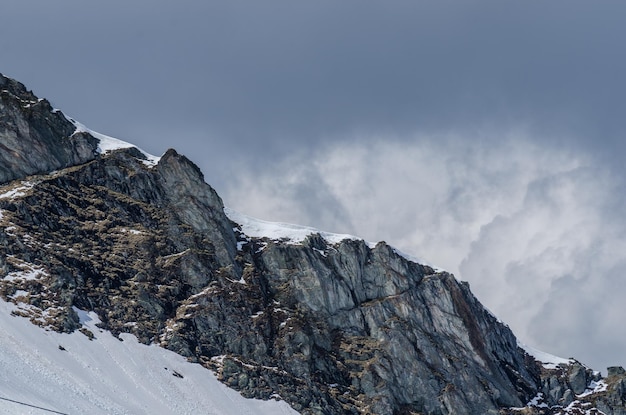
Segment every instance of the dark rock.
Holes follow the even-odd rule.
[[[587,373],[587,369],[579,363],[574,363],[572,367],[569,372],[568,381],[571,388],[575,394],[580,394],[585,391],[588,384]]]
[[[560,403],[563,407],[567,407],[568,406],[573,402],[574,402],[575,398],[574,391],[573,393],[572,389],[567,389],[563,395],[563,398],[560,399]]]
[[[62,113],[53,110],[48,101],[39,99],[20,83],[0,75],[0,183],[22,178],[32,174],[47,173],[54,170],[79,164],[92,160],[97,156],[97,140],[88,134],[73,134],[77,128],[64,117]]]

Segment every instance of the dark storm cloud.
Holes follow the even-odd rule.
[[[214,2],[116,1],[98,4],[67,1],[9,2],[2,14],[3,69],[50,97],[67,111],[97,129],[124,136],[128,133],[150,144],[138,143],[158,153],[187,132],[197,137],[194,144],[213,148],[215,152],[256,151],[269,148],[277,153],[357,131],[397,132],[473,128],[496,125],[529,124],[541,134],[577,136],[580,141],[600,138],[615,145],[624,130],[623,123],[626,58],[621,52],[625,32],[621,20],[626,8],[622,3],[553,2],[547,3],[484,2],[288,2]]]
[[[479,296],[522,337],[549,351],[575,350],[583,361],[601,365],[618,363],[626,341],[624,335],[613,335],[619,321],[618,276],[625,273],[626,221],[620,215],[624,202],[626,59],[624,52],[626,2],[561,0],[544,2],[480,1],[244,1],[160,1],[5,0],[0,8],[0,71],[19,80],[92,129],[130,141],[157,155],[173,146],[199,164],[206,177],[232,207],[270,219],[296,222],[388,241],[469,279]],[[585,333],[593,326],[593,342]]]

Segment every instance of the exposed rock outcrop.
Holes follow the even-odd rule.
[[[616,372],[610,368],[607,378],[602,378],[599,372],[593,371],[575,360],[571,360],[568,364],[542,366],[541,384],[536,396],[523,407],[502,409],[501,414],[520,414],[563,415],[567,414],[612,415],[621,415],[626,414],[626,373]]]
[[[153,168],[144,163],[145,156],[134,147],[98,154],[98,140],[88,133],[75,133],[74,125],[14,81],[0,77],[1,100],[0,115],[0,296],[17,304],[16,314],[30,318],[34,323],[66,332],[81,328],[75,309],[94,310],[112,333],[130,332],[146,343],[158,343],[216,371],[223,381],[248,396],[264,398],[281,397],[303,414],[462,414],[515,413],[569,405],[585,393],[588,401],[621,415],[624,407],[624,374],[616,369],[610,372],[605,390],[588,390],[602,379],[579,363],[548,371],[518,346],[513,333],[479,304],[466,283],[459,283],[452,275],[407,260],[384,242],[371,246],[357,238],[331,242],[314,232],[301,241],[246,236],[244,228],[227,218],[221,200],[192,162],[170,149]]]
[[[61,112],[53,110],[48,101],[44,99],[39,99],[21,83],[0,74],[0,137],[0,183],[39,173],[45,173],[58,169],[83,163],[94,159],[97,154],[97,140],[87,134],[81,133],[73,134],[76,128]]]

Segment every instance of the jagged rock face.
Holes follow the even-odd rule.
[[[328,246],[319,238],[312,237],[302,247],[270,245],[261,252],[262,263],[280,304],[303,305],[327,324],[328,337],[311,336],[308,340],[309,347],[325,350],[321,355],[337,353],[328,364],[345,370],[347,383],[337,379],[328,379],[344,390],[355,389],[361,391],[356,400],[371,400],[371,413],[391,413],[399,407],[429,413],[474,413],[516,404],[534,389],[534,378],[524,367],[524,358],[517,348],[515,339],[509,330],[500,324],[477,303],[465,285],[460,284],[448,273],[435,273],[433,269],[412,263],[399,256],[387,244],[381,243],[371,250],[361,241],[345,241],[336,246]],[[311,372],[315,374],[315,364],[319,357],[312,360]],[[327,344],[339,345],[336,352]],[[521,372],[515,373],[510,368],[522,368]]]
[[[619,369],[612,371],[610,369],[606,380],[607,386],[606,390],[600,396],[592,397],[595,398],[592,402],[599,410],[608,415],[626,415],[626,371],[620,367],[615,367],[612,369]]]
[[[268,399],[277,394],[303,414],[495,414],[507,407],[521,407],[538,393],[553,394],[554,405],[571,389],[577,394],[589,384],[592,375],[579,368],[553,378],[519,347],[513,334],[481,306],[464,283],[459,283],[450,274],[408,261],[383,242],[371,248],[362,241],[347,239],[333,245],[315,233],[301,243],[249,237],[225,215],[222,202],[194,164],[170,149],[154,168],[146,165],[139,150],[131,148],[98,155],[97,140],[87,133],[75,134],[72,124],[14,81],[0,78],[2,93],[0,144],[0,271],[0,296],[17,304],[15,313],[28,317],[35,323],[65,332],[81,328],[74,307],[97,312],[106,328],[115,333],[131,332],[144,342],[156,342],[216,371],[224,382],[246,395]],[[33,145],[41,150],[22,167],[11,154],[27,159],[26,149]]]
[[[216,284],[193,298],[185,309],[189,313],[163,338],[169,347],[214,347],[207,355],[227,355],[228,366],[222,359],[217,366],[223,378],[252,396],[266,397],[273,393],[296,398],[295,408],[306,413],[393,413],[401,410],[425,413],[488,413],[502,406],[518,405],[534,393],[536,378],[525,368],[525,358],[509,329],[499,323],[478,304],[467,288],[447,273],[435,273],[431,268],[412,263],[399,256],[383,242],[371,250],[361,241],[346,240],[332,247],[318,236],[312,235],[301,245],[288,245],[267,240],[248,240],[238,258],[244,269],[241,281],[225,286]],[[287,384],[256,383],[248,388],[248,380],[263,377],[263,371],[294,377]],[[311,391],[320,392],[319,402],[309,402]],[[225,333],[224,328],[232,325],[237,320],[236,327]]]
[[[11,223],[0,236],[5,255],[0,260],[7,275],[14,275],[30,289],[29,303],[43,310],[45,305],[55,305],[56,315],[65,317],[53,319],[52,325],[57,329],[68,330],[75,328],[76,318],[70,306],[97,310],[114,331],[122,331],[129,320],[137,319],[138,328],[134,332],[145,342],[153,340],[177,301],[190,295],[208,283],[215,269],[233,264],[234,240],[230,224],[224,217],[221,224],[209,213],[222,208],[220,199],[209,186],[199,181],[189,185],[192,191],[182,201],[172,188],[180,185],[171,173],[185,171],[191,167],[190,162],[173,151],[168,152],[154,171],[147,169],[141,160],[132,156],[132,149],[118,152],[102,159],[47,175],[33,177],[8,187],[11,192],[26,192],[22,198],[0,197],[3,223]],[[202,217],[205,229],[194,229],[196,211],[207,211]],[[4,284],[1,288],[5,296],[15,295],[16,284]],[[38,278],[19,278],[23,275],[37,274]]]
[[[48,100],[37,98],[20,83],[0,74],[0,184],[32,174],[49,172],[61,168],[83,163],[96,157],[97,140],[86,134],[74,134],[75,126],[64,117],[62,113],[53,111]]]
[[[607,378],[602,378],[599,372],[595,372],[573,359],[569,364],[561,364],[555,367],[541,367],[541,386],[536,396],[524,407],[502,409],[500,413],[504,415],[577,415],[581,414],[594,415],[626,415],[626,372],[611,370],[620,368],[610,368]]]

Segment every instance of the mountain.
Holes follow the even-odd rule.
[[[44,342],[49,349],[56,342],[77,360],[93,362],[70,374],[91,379],[87,384],[94,389],[95,352],[116,369],[102,372],[100,379],[114,391],[117,382],[140,382],[130,374],[129,360],[116,358],[121,352],[107,348],[112,338],[151,345],[148,350],[132,345],[122,354],[145,353],[156,345],[186,358],[195,374],[199,364],[247,398],[283,400],[301,414],[514,414],[591,413],[626,414],[626,373],[619,367],[610,368],[606,378],[573,359],[560,359],[520,346],[511,330],[475,300],[467,283],[457,281],[451,274],[414,261],[383,242],[372,244],[352,236],[331,234],[304,227],[259,221],[225,208],[218,194],[206,183],[201,171],[188,159],[170,148],[162,157],[151,156],[132,145],[92,131],[68,117],[12,79],[0,75],[0,295],[6,303],[1,312],[27,319],[55,340]],[[41,385],[31,391],[20,389],[20,399],[37,396],[37,402],[49,403]],[[213,413],[206,400],[191,409],[170,410],[174,413]],[[133,399],[127,407],[112,398],[120,413],[136,413],[141,406]],[[164,382],[156,378],[144,396],[163,394]],[[5,373],[4,385],[20,381],[20,370]],[[40,340],[18,344],[40,350]],[[60,374],[48,377],[53,384],[65,382]],[[27,354],[29,366],[40,354]],[[146,359],[146,373],[157,370]],[[70,402],[57,411],[71,412]],[[40,355],[53,360],[50,349]],[[89,402],[89,393],[75,395]],[[15,324],[5,324],[10,336]],[[170,362],[161,375],[173,369]]]

